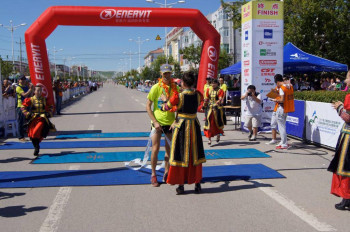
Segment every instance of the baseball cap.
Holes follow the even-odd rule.
[[[162,73],[171,72],[172,72],[172,67],[168,64],[163,64],[162,66],[161,64],[160,70]]]
[[[27,80],[25,76],[25,74],[24,76],[23,74],[19,76],[19,80]]]

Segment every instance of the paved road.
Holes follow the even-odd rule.
[[[180,196],[175,195],[175,186],[163,185],[157,189],[147,185],[88,187],[69,187],[0,189],[0,219],[1,231],[9,232],[14,231],[58,231],[62,232],[115,231],[264,231],[272,232],[291,231],[348,231],[349,213],[335,210],[334,205],[339,199],[330,195],[331,174],[326,169],[334,152],[292,140],[293,148],[287,151],[277,152],[273,146],[265,145],[271,135],[260,135],[255,143],[247,141],[247,134],[234,130],[232,122],[228,122],[221,145],[214,144],[214,149],[241,148],[255,148],[268,154],[271,158],[216,160],[207,161],[206,166],[238,164],[261,163],[278,171],[287,178],[279,179],[209,183],[203,184],[203,193],[199,195],[193,194],[193,186],[185,186],[187,194]],[[60,132],[71,133],[77,131],[116,132],[134,132],[149,131],[150,127],[149,120],[145,111],[146,94],[120,86],[108,85],[86,96],[74,100],[62,110],[63,115],[52,119]],[[0,152],[0,171],[103,169],[123,166],[123,163],[68,164],[40,165],[29,164],[33,160],[32,150],[9,150]],[[73,151],[96,151],[100,152],[133,150],[141,151],[145,148],[100,148],[96,149],[77,149]],[[72,149],[62,150],[42,150],[43,153],[61,153]],[[16,141],[16,139],[9,139],[6,141]],[[51,136],[48,140],[55,138]]]

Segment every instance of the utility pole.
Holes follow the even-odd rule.
[[[20,38],[20,42],[19,43],[17,42],[15,43],[19,44],[20,48],[20,73],[22,73],[22,44],[24,44],[26,43],[21,41],[21,36]]]

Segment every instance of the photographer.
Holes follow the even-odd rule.
[[[241,100],[245,100],[246,102],[245,125],[249,130],[249,136],[248,134],[249,141],[255,141],[257,134],[259,125],[260,126],[262,110],[262,106],[261,103],[262,103],[260,94],[256,92],[256,87],[253,85],[249,85],[247,88],[247,92],[243,95],[241,96]]]

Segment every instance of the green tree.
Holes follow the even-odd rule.
[[[350,19],[350,0],[284,0],[284,39],[285,43],[290,42],[306,52],[332,60],[350,65],[350,56],[348,55],[350,51],[350,24],[348,23]],[[241,27],[241,14],[240,10],[242,5],[246,4],[249,1],[243,0],[239,0],[230,3],[226,3],[222,0],[220,0],[223,7],[236,29]]]
[[[3,77],[4,78],[8,78],[12,72],[13,68],[13,65],[9,62],[7,62],[3,61],[0,57],[1,67],[1,73]]]
[[[199,64],[200,63],[202,46],[196,46],[193,44],[190,45],[190,46],[183,49],[180,49],[180,54],[182,54],[184,59],[188,60],[190,63],[194,64],[194,67],[191,67],[192,70],[196,72],[194,73],[198,73],[198,68],[196,68]]]
[[[231,55],[227,53],[225,49],[221,49],[219,57],[218,66],[218,70],[222,70],[222,69],[226,68],[231,65],[232,59],[233,59]]]

